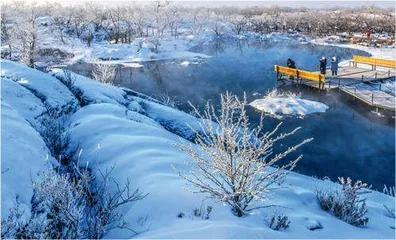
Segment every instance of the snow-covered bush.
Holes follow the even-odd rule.
[[[384,184],[383,193],[390,196],[395,197],[395,186],[391,187],[388,187],[385,185]]]
[[[246,96],[241,100],[228,92],[221,95],[221,104],[220,115],[216,112],[215,108],[208,103],[202,115],[196,108],[197,115],[202,119],[199,131],[194,130],[196,135],[196,144],[200,146],[198,150],[194,144],[182,143],[178,146],[193,160],[193,166],[189,175],[185,174],[175,169],[179,175],[195,187],[191,191],[197,193],[205,193],[210,197],[230,205],[234,213],[240,217],[246,213],[259,207],[250,207],[256,201],[261,201],[268,197],[271,185],[283,179],[289,170],[293,169],[301,158],[300,156],[279,168],[269,168],[312,139],[308,139],[279,153],[273,153],[273,145],[280,140],[294,134],[299,128],[285,134],[275,135],[281,124],[272,131],[264,133],[262,117],[258,126],[252,128],[249,123],[249,119],[246,112]]]
[[[92,77],[100,82],[111,85],[114,85],[114,82],[116,74],[116,66],[111,64],[99,63],[100,64],[95,64],[94,68],[92,72]]]
[[[28,221],[21,219],[22,211],[17,203],[11,211],[7,219],[2,219],[2,238],[17,238],[74,239],[81,238],[96,239],[105,237],[110,230],[117,228],[125,228],[137,233],[128,227],[128,223],[124,219],[123,215],[118,209],[125,204],[143,199],[146,195],[142,194],[138,189],[132,191],[129,180],[124,186],[119,185],[111,176],[112,170],[107,170],[103,172],[99,169],[100,175],[97,179],[92,176],[89,169],[79,169],[74,166],[69,173],[64,173],[51,167],[41,173],[39,178],[33,183],[34,191],[32,216]],[[115,190],[109,185],[116,185]]]
[[[83,236],[89,239],[94,239],[103,238],[110,230],[118,228],[128,229],[137,235],[137,232],[129,228],[129,224],[124,220],[124,215],[119,210],[120,207],[129,203],[141,200],[149,194],[143,194],[138,189],[132,190],[129,179],[128,178],[124,185],[120,185],[112,176],[113,166],[111,169],[107,169],[104,171],[98,169],[100,176],[95,183],[90,184],[90,187],[87,192],[86,196],[89,200],[85,218],[85,223],[86,227],[83,232]],[[115,185],[115,189],[112,190],[113,185]],[[84,171],[83,173],[78,175],[85,175]]]
[[[63,72],[64,75],[62,79],[61,77],[60,79],[64,85],[65,85],[71,90],[73,90],[73,86],[75,82],[77,77],[76,75],[72,73],[72,71],[68,69],[64,69]]]
[[[86,205],[85,191],[86,189],[88,178],[75,179],[69,174],[61,174],[50,168],[42,173],[40,178],[34,184],[35,193],[34,200],[37,204],[37,212],[40,211],[46,212],[46,217],[47,221],[43,222],[44,226],[44,232],[39,235],[35,232],[31,235],[25,236],[37,238],[41,235],[45,238],[58,239],[74,239],[79,238],[81,234],[84,210]]]
[[[160,102],[165,105],[173,108],[177,108],[177,106],[178,102],[177,102],[176,98],[172,97],[168,94],[167,93],[163,93],[159,95],[157,96],[159,97],[157,97]]]
[[[25,224],[23,220],[22,219],[23,211],[20,207],[18,203],[16,203],[14,207],[10,209],[9,214],[7,218],[1,220],[1,238],[3,239],[7,238],[11,238],[21,231],[22,228]]]
[[[62,123],[64,119],[62,118],[51,118],[51,117],[47,119],[42,123],[46,126],[40,131],[41,136],[42,136],[44,141],[49,148],[51,152],[51,155],[57,158],[60,157],[63,147],[67,145],[68,139],[67,140],[67,135],[64,134],[63,124]],[[57,159],[60,160],[62,159]]]
[[[368,223],[369,219],[366,215],[368,210],[366,206],[366,198],[362,198],[361,195],[369,193],[370,192],[366,189],[368,185],[359,180],[353,183],[353,182],[349,177],[345,179],[341,176],[338,180],[341,185],[333,185],[329,183],[323,186],[316,189],[315,193],[322,209],[326,211],[331,213],[338,218],[346,222],[355,226],[363,226]]]
[[[265,220],[268,222],[268,226],[272,229],[276,231],[278,231],[283,228],[283,229],[287,229],[290,225],[291,222],[289,221],[287,216],[280,213],[275,213],[267,219]]]

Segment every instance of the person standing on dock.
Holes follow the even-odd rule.
[[[331,66],[332,76],[337,76],[338,74],[338,60],[336,56],[333,56],[331,62]]]
[[[296,68],[295,63],[292,59],[288,58],[287,61],[287,66],[288,68],[292,68],[294,69]],[[294,77],[293,76],[289,76],[290,81],[291,80],[294,80]]]
[[[325,75],[326,74],[327,60],[324,56],[320,59],[320,73]]]

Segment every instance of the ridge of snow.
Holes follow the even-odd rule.
[[[79,104],[78,101],[66,86],[62,84],[59,80],[50,75],[5,59],[0,59],[1,69],[1,76],[8,78],[16,82],[22,86],[28,89],[43,102],[47,109],[52,115],[57,117],[71,112],[75,110]]]

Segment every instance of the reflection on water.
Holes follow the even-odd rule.
[[[189,111],[188,101],[201,108],[208,100],[218,105],[219,94],[229,90],[241,97],[245,91],[250,102],[273,88],[278,87],[283,90],[301,93],[303,98],[323,102],[329,106],[329,110],[324,114],[315,114],[299,118],[289,117],[284,119],[284,131],[290,130],[301,125],[302,130],[295,136],[283,142],[281,147],[285,147],[309,137],[314,137],[314,141],[302,148],[304,156],[296,170],[305,174],[321,177],[328,176],[334,180],[339,176],[349,176],[355,179],[361,179],[373,185],[374,189],[382,189],[383,184],[394,186],[395,171],[395,133],[394,122],[388,118],[376,116],[363,106],[336,91],[325,94],[300,86],[280,86],[273,69],[274,64],[285,65],[287,58],[292,58],[296,63],[296,67],[311,70],[317,70],[320,56],[325,56],[330,59],[335,54],[341,61],[352,58],[353,54],[368,55],[364,52],[356,50],[336,47],[288,42],[268,42],[248,41],[226,42],[217,41],[213,43],[196,47],[191,50],[211,55],[212,59],[202,60],[179,60],[144,63],[142,68],[135,68],[119,66],[117,80],[120,85],[154,96],[166,93],[176,98],[183,110]],[[84,64],[73,65],[74,70],[89,76],[91,66]],[[266,127],[273,128],[280,120],[266,116]],[[254,123],[259,120],[260,114],[253,109],[249,109],[250,118]]]

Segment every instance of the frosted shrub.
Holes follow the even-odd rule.
[[[110,230],[118,228],[127,229],[136,234],[138,233],[131,229],[128,224],[124,219],[124,215],[118,211],[121,206],[133,202],[141,200],[149,194],[143,194],[137,189],[133,190],[128,179],[124,185],[120,185],[112,176],[112,172],[114,168],[103,170],[97,169],[99,176],[96,183],[92,184],[86,195],[90,201],[89,206],[86,211],[85,223],[86,227],[83,232],[83,236],[86,238],[93,239],[103,238]],[[84,171],[80,176],[85,175]]]
[[[92,77],[96,80],[103,83],[111,85],[114,85],[114,82],[116,74],[116,66],[111,64],[101,63],[97,64],[96,63],[92,72]]]
[[[77,239],[81,238],[96,239],[103,238],[111,229],[122,228],[127,229],[137,234],[137,232],[133,231],[125,220],[123,215],[118,209],[125,204],[143,199],[146,195],[142,194],[138,189],[132,190],[128,179],[124,185],[119,184],[111,175],[112,169],[104,171],[99,170],[99,174],[98,178],[94,178],[88,169],[79,169],[74,166],[70,173],[65,174],[51,168],[42,172],[37,180],[33,183],[34,191],[34,196],[32,202],[32,217],[26,221],[22,221],[21,217],[23,213],[17,205],[8,212],[10,212],[7,218],[2,220],[2,238],[65,239]]]
[[[196,143],[200,148],[195,145],[183,142],[178,147],[192,159],[193,166],[190,174],[185,174],[175,169],[179,175],[193,185],[192,193],[203,193],[210,197],[229,205],[235,214],[240,217],[246,213],[259,207],[250,207],[254,202],[261,201],[270,195],[271,185],[283,179],[289,170],[293,169],[301,158],[301,156],[278,168],[268,168],[313,139],[308,139],[279,153],[273,153],[273,145],[280,140],[294,134],[299,128],[285,134],[275,135],[281,124],[271,131],[264,133],[262,117],[259,124],[254,128],[250,126],[246,110],[246,97],[241,100],[228,92],[221,95],[221,112],[217,114],[215,108],[208,103],[202,115],[195,107],[198,116],[202,119],[199,131],[194,130],[196,135]]]
[[[72,71],[68,69],[64,69],[63,72],[63,78],[61,78],[61,80],[65,86],[66,85],[70,90],[73,90],[73,87],[77,77],[73,73]]]
[[[177,106],[178,102],[177,102],[176,98],[169,96],[169,94],[165,93],[161,93],[163,94],[158,95],[158,97],[157,97],[160,102],[165,105],[173,108],[177,108]]]
[[[270,228],[276,231],[278,231],[283,228],[283,229],[287,229],[290,225],[291,222],[288,219],[288,217],[280,213],[275,213],[267,219],[268,225]]]
[[[390,196],[395,197],[395,186],[391,187],[388,187],[385,185],[384,184],[383,193]]]
[[[15,204],[15,206],[10,209],[7,218],[5,218],[1,220],[1,238],[3,239],[7,238],[11,238],[17,234],[22,228],[25,224],[22,219],[22,218],[24,211],[21,209],[19,204]]]
[[[60,238],[74,239],[80,237],[80,224],[83,218],[83,212],[85,205],[85,193],[86,179],[75,180],[71,178],[69,174],[58,174],[54,169],[49,169],[42,173],[39,179],[34,183],[35,195],[35,202],[38,202],[38,208],[46,212],[48,221],[45,228],[45,238],[59,239]]]
[[[320,205],[322,209],[326,211],[331,213],[338,218],[346,222],[355,226],[363,226],[367,224],[369,219],[366,215],[368,211],[366,207],[366,198],[362,198],[361,195],[369,193],[365,188],[367,187],[367,184],[360,181],[353,182],[348,176],[347,180],[341,177],[338,179],[341,186],[337,185],[331,185],[329,184],[316,189],[315,193],[318,199]]]

